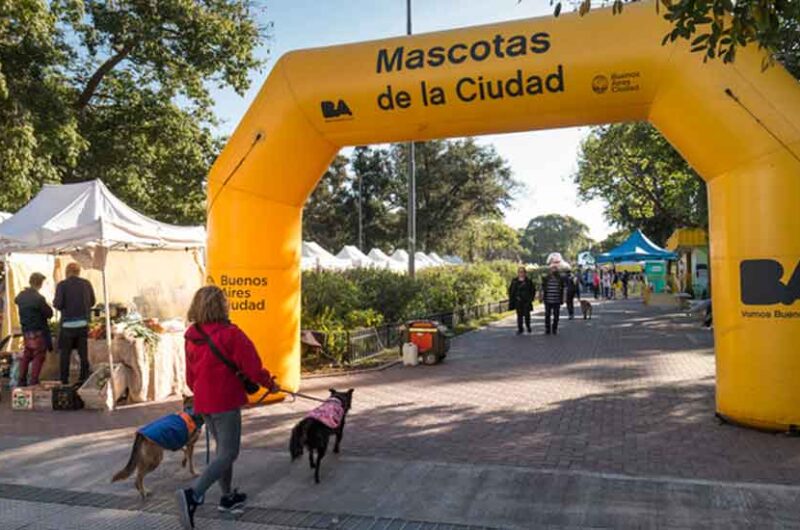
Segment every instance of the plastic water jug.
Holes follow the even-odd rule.
[[[402,348],[402,354],[403,362],[404,366],[416,366],[418,363],[418,348],[416,344],[410,343],[405,343]]]

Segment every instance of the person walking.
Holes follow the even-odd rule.
[[[206,425],[216,444],[216,456],[189,488],[177,490],[176,496],[181,524],[187,530],[194,528],[194,515],[197,507],[203,504],[207,490],[215,483],[219,484],[222,495],[217,509],[221,512],[236,514],[242,513],[248,495],[232,488],[233,466],[239,454],[242,428],[241,409],[248,401],[245,385],[250,386],[256,383],[271,393],[280,391],[274,378],[264,367],[254,345],[243,331],[229,321],[229,303],[224,293],[219,287],[211,285],[200,288],[195,294],[188,312],[188,319],[192,324],[185,333],[186,377],[187,383],[194,395],[194,412],[203,415]]]
[[[90,369],[88,358],[88,328],[91,309],[96,304],[95,294],[90,282],[80,277],[81,269],[79,264],[73,262],[67,265],[65,271],[66,279],[57,284],[53,306],[61,312],[61,318],[58,342],[60,354],[60,381],[65,385],[69,383],[69,372],[71,356],[73,349],[77,350],[80,362],[80,370],[79,383],[83,383],[89,377]]]
[[[580,302],[580,293],[581,295],[580,284],[578,278],[570,272],[566,280],[566,301],[569,318],[569,320],[574,320],[574,301],[576,297]]]
[[[600,273],[596,270],[592,272],[592,282],[595,301],[599,298],[600,292]]]
[[[542,281],[542,286],[543,300],[545,304],[545,331],[547,335],[557,335],[558,323],[560,315],[560,306],[563,302],[564,288],[564,283],[558,271],[558,265],[554,264],[550,265],[549,272]]]
[[[516,310],[517,318],[517,335],[523,334],[523,321],[528,333],[531,333],[530,315],[533,308],[533,302],[535,295],[535,288],[531,279],[527,277],[527,271],[525,267],[519,267],[517,277],[513,279],[509,287],[509,305],[511,310]]]
[[[606,300],[610,299],[611,297],[612,276],[610,271],[603,271],[601,280],[603,288],[603,295]]]
[[[622,273],[621,280],[623,297],[624,299],[628,299],[628,294],[629,274],[627,270]]]
[[[29,286],[16,296],[15,302],[18,307],[19,318],[23,334],[24,348],[23,355],[19,365],[18,386],[23,387],[28,385],[28,369],[30,365],[30,386],[39,385],[39,377],[47,352],[52,350],[52,342],[48,322],[53,315],[53,311],[43,295],[39,293],[45,279],[43,274],[35,272],[29,277]]]

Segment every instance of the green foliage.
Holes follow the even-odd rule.
[[[506,260],[497,260],[486,262],[485,265],[487,267],[500,277],[510,282],[516,275],[521,264],[518,262]]]
[[[351,165],[353,173],[353,184],[354,196],[352,202],[352,212],[354,216],[354,238],[350,241],[357,241],[358,233],[358,209],[361,204],[363,239],[364,250],[375,247],[384,248],[399,246],[403,238],[402,221],[399,211],[407,195],[407,187],[404,179],[393,165],[390,150],[367,147],[356,147],[353,153]]]
[[[332,163],[305,204],[303,215],[303,239],[307,241],[315,241],[323,247],[329,249],[338,249],[355,241],[357,220],[354,216],[352,205],[351,177],[347,170],[349,159],[339,154]]]
[[[704,60],[720,58],[725,62],[732,62],[739,48],[754,43],[773,52],[773,58],[782,62],[796,77],[800,78],[800,60],[797,55],[800,32],[800,2],[788,0],[657,0],[653,7],[673,25],[671,31],[663,36],[662,44],[681,40],[691,41],[691,51],[704,54]],[[639,0],[603,0],[602,6],[611,5],[615,14],[621,13],[625,3]],[[591,0],[580,0],[578,11],[582,16],[588,13],[592,6]],[[557,18],[562,10],[562,1],[556,1],[554,14]]]
[[[520,250],[506,226],[488,219],[496,219],[509,204],[518,185],[505,162],[492,147],[483,146],[470,138],[459,140],[438,140],[416,144],[417,230],[418,247],[428,252],[462,253],[460,249],[473,252],[477,259],[514,258]],[[406,196],[407,191],[407,151],[404,145],[395,145],[387,149],[360,147],[355,149],[349,162],[341,156],[336,159],[307,203],[304,212],[304,239],[316,241],[328,248],[336,249],[358,242],[359,182],[361,187],[361,203],[364,243],[363,251],[375,247],[386,249],[405,247],[407,235]]]
[[[470,262],[504,260],[510,260],[519,261],[523,253],[518,231],[499,220],[491,219],[474,219],[464,225],[461,229],[455,228],[449,233],[443,244],[443,251],[449,254],[462,256]]]
[[[343,320],[337,316],[337,310],[333,307],[321,307],[320,312],[312,315],[303,314],[303,329],[311,329],[322,333],[324,337],[322,343],[323,349],[327,354],[332,356],[337,363],[342,363],[347,353],[348,344],[347,331]]]
[[[413,303],[418,291],[418,285],[409,276],[381,269],[367,268],[359,268],[346,271],[340,274],[357,286],[359,302],[358,307],[366,309],[375,309],[380,312],[386,322],[397,322],[409,316],[408,312]]]
[[[626,240],[630,236],[630,232],[626,230],[619,230],[621,231],[616,231],[608,235],[605,239],[594,246],[592,250],[595,255],[609,251],[618,246]]]
[[[531,219],[522,233],[521,242],[526,254],[526,260],[540,265],[546,262],[547,255],[553,252],[560,252],[566,261],[575,262],[579,252],[586,249],[592,241],[588,234],[588,228],[585,224],[570,216],[564,216],[556,214],[540,215]]]
[[[135,208],[167,222],[198,223],[204,219],[204,179],[221,145],[209,129],[215,122],[208,85],[229,86],[242,95],[249,85],[248,73],[259,65],[252,52],[262,39],[263,31],[253,21],[251,0],[218,0],[199,2],[164,0],[158,2],[81,0],[30,0],[0,2],[0,170],[4,182],[0,190],[0,208],[14,211],[26,203],[45,182],[73,182],[102,177],[114,192]]]
[[[705,184],[681,156],[653,126],[640,122],[595,127],[582,143],[577,172],[574,177],[580,197],[585,200],[601,197],[607,204],[605,214],[610,221],[627,230],[640,229],[657,243],[663,245],[674,229],[684,226],[707,226],[707,200]]]
[[[338,333],[362,327],[374,327],[384,323],[394,323],[417,317],[446,312],[505,299],[508,283],[516,273],[516,266],[509,262],[493,263],[433,268],[420,271],[415,280],[387,270],[371,269],[355,269],[341,272],[323,271],[307,271],[303,273],[302,310],[302,325],[304,329],[313,329],[330,333]]]
[[[510,205],[513,195],[519,184],[514,180],[510,169],[505,161],[498,155],[493,147],[480,145],[471,138],[446,141],[439,140],[417,143],[415,151],[418,207],[417,226],[417,246],[429,252],[444,250],[444,243],[452,232],[468,225],[471,220],[485,218],[495,218],[502,215],[502,209]],[[395,166],[403,169],[405,175],[407,151],[403,146],[394,146]]]
[[[310,328],[313,319],[324,317],[324,321],[333,320],[343,321],[346,315],[353,310],[360,308],[360,294],[356,283],[348,279],[344,274],[333,271],[323,271],[316,272],[304,272],[302,279],[302,296],[303,318],[302,324],[304,328]]]
[[[350,330],[355,329],[377,327],[384,323],[383,315],[374,309],[370,308],[371,309],[361,309],[352,311],[347,314],[344,320],[344,325]]]

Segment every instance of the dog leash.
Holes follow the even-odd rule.
[[[278,390],[280,392],[291,395],[296,400],[297,397],[322,403],[324,403],[326,400],[298,392],[292,392],[279,387]]]

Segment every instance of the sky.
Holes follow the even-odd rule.
[[[258,57],[268,61],[262,71],[253,73],[251,87],[242,97],[231,90],[213,90],[216,114],[222,119],[220,133],[231,133],[246,110],[277,59],[284,53],[296,49],[341,44],[404,35],[406,30],[406,0],[259,0],[257,18],[263,24],[271,24],[268,41],[256,52]],[[524,191],[518,194],[512,207],[504,213],[506,222],[516,228],[524,227],[530,219],[538,215],[553,213],[573,216],[588,225],[591,237],[599,241],[614,230],[602,217],[603,203],[599,200],[586,203],[579,202],[576,189],[571,177],[575,170],[579,144],[588,128],[565,128],[555,130],[482,136],[480,142],[494,145],[498,153],[507,160],[517,180],[524,184]],[[523,18],[553,15],[549,0],[412,0],[412,22],[414,34]]]

